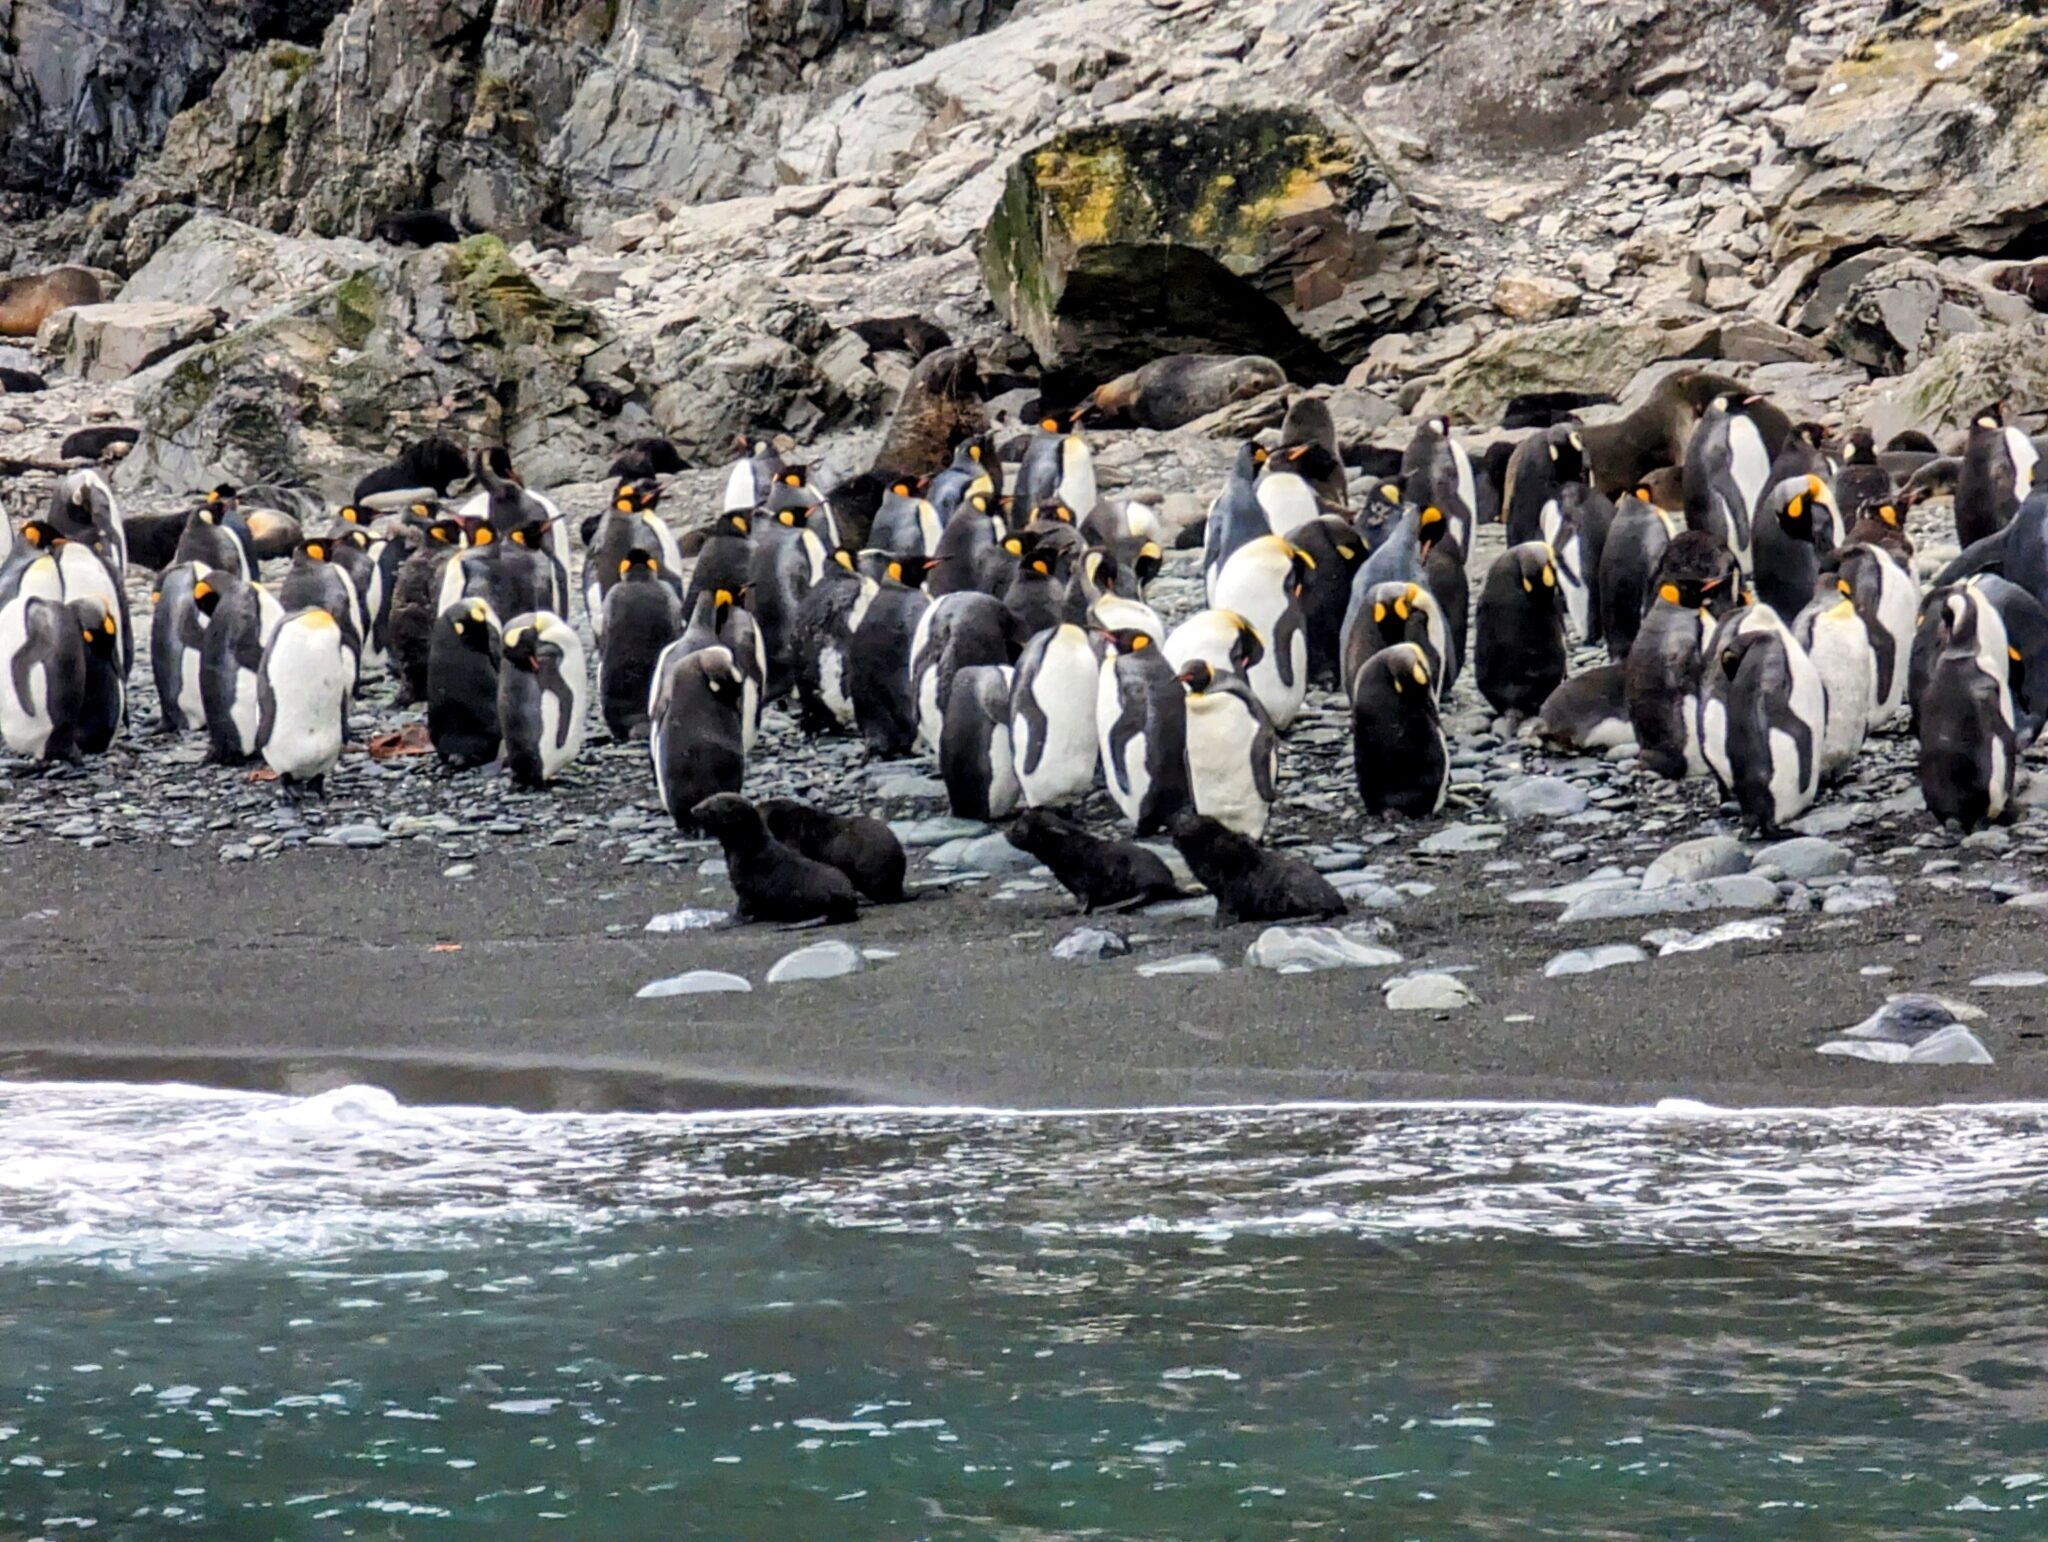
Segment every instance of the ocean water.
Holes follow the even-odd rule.
[[[1555,1107],[1382,1106],[1034,1115],[870,1110],[726,1117],[545,1114],[405,1107],[362,1087],[306,1099],[118,1085],[0,1085],[0,1537],[1445,1537],[2040,1537],[2048,1534],[2048,1119],[2035,1108],[1721,1114],[1687,1105],[1621,1113]]]

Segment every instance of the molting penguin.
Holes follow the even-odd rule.
[[[800,728],[812,735],[854,725],[854,710],[849,684],[851,638],[878,590],[878,580],[858,571],[854,553],[842,548],[833,552],[818,581],[807,591],[799,605],[793,627],[793,665]],[[893,556],[888,560],[900,582],[902,567]]]
[[[1010,844],[1036,858],[1051,870],[1056,880],[1083,904],[1084,913],[1091,914],[1100,909],[1120,909],[1183,897],[1162,857],[1130,840],[1106,840],[1090,835],[1081,825],[1046,808],[1034,808],[1015,820],[1005,834]]]
[[[1714,616],[1726,612],[1733,602],[1737,576],[1733,558],[1721,541],[1705,532],[1686,530],[1672,538],[1658,565],[1653,599],[1639,626],[1625,664],[1625,693],[1628,713],[1644,767],[1672,781],[1702,775],[1708,768],[1700,745],[1699,700],[1706,632]]]
[[[42,555],[24,572],[17,592],[0,609],[0,738],[12,752],[32,759],[75,762],[83,757],[78,736],[86,689],[86,664],[83,639],[74,613],[62,600],[62,587],[54,557]]]
[[[1080,803],[1093,786],[1098,760],[1097,692],[1100,663],[1094,644],[1082,626],[1065,623],[1030,640],[1018,662],[1012,685],[1011,708],[1012,747],[1023,801],[1034,808]]]
[[[347,703],[356,677],[356,651],[339,623],[327,609],[314,607],[286,614],[272,631],[257,674],[258,718],[255,748],[286,787],[302,784],[317,794],[324,788],[324,778],[338,761],[346,738]]]
[[[1745,574],[1752,570],[1751,517],[1769,481],[1772,458],[1759,427],[1746,410],[1749,403],[1729,396],[1714,397],[1695,428],[1681,469],[1688,528],[1707,532],[1726,545]]]
[[[589,687],[583,649],[574,631],[560,616],[543,612],[517,616],[505,625],[501,645],[497,711],[507,772],[515,786],[530,789],[544,788],[578,757],[583,746]]]
[[[1537,540],[1509,547],[1491,566],[1480,596],[1474,654],[1475,681],[1484,700],[1513,724],[1535,713],[1565,675],[1567,657],[1563,608],[1553,552]]]
[[[485,600],[472,597],[450,606],[437,621],[431,643],[427,703],[427,729],[440,761],[454,771],[490,764],[498,757],[501,739],[498,704],[501,647],[500,622]]]
[[[1238,922],[1275,922],[1299,919],[1330,919],[1346,913],[1346,903],[1331,884],[1302,859],[1260,847],[1257,843],[1187,809],[1172,821],[1171,837],[1196,879],[1216,896],[1220,913]]]
[[[179,732],[204,725],[206,719],[201,685],[202,671],[201,651],[209,617],[194,601],[195,585],[214,571],[198,564],[186,563],[165,570],[155,594],[150,636],[152,675],[160,705],[159,727],[164,732]]]
[[[924,746],[935,752],[940,748],[945,703],[949,698],[957,671],[975,665],[1006,665],[1015,658],[1013,620],[1003,604],[982,593],[961,593],[942,597],[921,614],[913,635],[908,663],[912,698],[918,714],[918,736]]]
[[[1463,550],[1470,550],[1472,531],[1478,516],[1477,480],[1468,452],[1453,438],[1449,418],[1441,416],[1425,420],[1416,430],[1403,456],[1404,501],[1419,507],[1435,507],[1444,513],[1449,530]]]
[[[1182,687],[1152,634],[1129,630],[1113,633],[1099,672],[1096,707],[1100,752],[1110,795],[1140,836],[1156,832],[1191,801],[1186,748],[1186,706]]]
[[[867,900],[891,905],[908,899],[903,885],[908,863],[903,845],[886,822],[864,815],[842,816],[788,798],[761,801],[757,808],[774,837],[806,857],[840,870]]]
[[[1546,508],[1559,500],[1562,488],[1571,482],[1588,483],[1591,474],[1584,452],[1584,439],[1576,426],[1561,425],[1525,439],[1515,450],[1508,464],[1503,513],[1507,527],[1506,538],[1511,546],[1543,540]]]
[[[1919,780],[1926,806],[1938,821],[1959,824],[1966,832],[2010,817],[2018,754],[2008,682],[2009,646],[1995,608],[1980,595],[1952,590],[1944,598],[1938,644],[1920,714]]]
[[[238,766],[256,756],[261,719],[260,674],[266,646],[285,613],[273,593],[254,583],[215,569],[193,584],[193,603],[208,618],[200,649],[200,688],[209,743],[209,762]]]
[[[742,709],[743,750],[753,752],[764,694],[768,655],[756,619],[742,605],[743,598],[723,589],[699,596],[695,609],[679,636],[679,651],[686,653],[711,645],[725,646],[746,678]]]
[[[1284,732],[1299,713],[1308,687],[1308,641],[1299,602],[1314,560],[1280,536],[1263,536],[1240,547],[1226,561],[1211,586],[1211,605],[1241,616],[1255,628],[1266,644],[1265,656],[1250,669],[1247,679],[1277,729]]]
[[[1522,733],[1565,752],[1579,754],[1601,752],[1626,746],[1636,748],[1635,730],[1628,711],[1626,663],[1608,663],[1567,678],[1546,699],[1536,716],[1523,725]]]
[[[1868,509],[1892,502],[1896,493],[1890,471],[1878,461],[1872,430],[1859,426],[1849,436],[1847,457],[1834,479],[1838,505],[1850,521],[1858,518]]]
[[[903,581],[908,571],[893,561],[876,582],[876,589],[852,632],[847,651],[847,693],[852,700],[856,728],[872,756],[894,760],[910,753],[918,743],[919,709],[912,691],[911,658],[922,622],[932,602],[923,591]],[[986,661],[968,657],[963,663]]]
[[[442,516],[422,525],[403,526],[402,535],[410,547],[393,583],[388,634],[390,668],[399,681],[396,705],[403,706],[425,701],[431,634],[439,613],[438,602],[444,570],[467,538],[460,520]]]
[[[1265,710],[1241,674],[1217,671],[1207,660],[1197,660],[1178,671],[1177,680],[1186,692],[1185,737],[1191,795],[1196,811],[1255,841],[1264,834],[1278,778],[1277,738]]]
[[[1820,676],[1794,637],[1779,622],[1738,632],[1716,660],[1727,679],[1726,749],[1733,791],[1746,827],[1769,837],[1812,806],[1819,789],[1826,724],[1826,699]]]
[[[662,656],[648,705],[651,721],[650,746],[658,796],[681,832],[694,833],[699,827],[694,809],[716,793],[738,793],[744,778],[745,758],[741,743],[741,716],[745,677],[727,649],[712,647],[685,654],[673,645]]]
[[[1248,441],[1241,445],[1223,488],[1209,509],[1203,535],[1203,571],[1210,604],[1215,604],[1214,585],[1224,563],[1242,546],[1273,533],[1272,524],[1256,493],[1256,480],[1267,459],[1267,451],[1257,443]]]
[[[957,817],[987,821],[1005,818],[1016,809],[1021,794],[1012,747],[1010,705],[1013,670],[1007,665],[979,664],[962,667],[951,676],[937,750],[940,774],[946,788],[951,812]]]
[[[1427,818],[1442,812],[1449,785],[1449,756],[1439,717],[1436,683],[1422,650],[1410,642],[1381,649],[1362,665],[1354,682],[1351,720],[1355,773],[1361,797],[1368,811],[1377,816],[1390,811],[1412,818]]]
[[[621,562],[620,580],[606,597],[604,637],[599,656],[599,697],[604,721],[615,742],[624,742],[644,732],[650,720],[649,699],[661,655],[682,633],[685,616],[680,599],[667,582],[654,552],[634,547]]]
[[[857,918],[858,899],[850,878],[837,868],[804,855],[773,836],[759,811],[737,794],[726,792],[709,796],[677,814],[679,826],[701,829],[717,838],[724,852],[736,898],[735,915],[739,920],[796,924],[815,921],[850,922]]]
[[[2037,456],[2032,444],[2019,429],[2006,425],[2003,403],[1994,403],[1973,417],[1957,479],[1954,506],[1958,542],[1966,547],[2003,529],[2031,493]]]

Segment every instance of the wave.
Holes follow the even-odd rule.
[[[413,1107],[363,1085],[302,1098],[161,1084],[0,1083],[0,1265],[68,1259],[131,1267],[277,1256],[299,1258],[424,1245],[453,1248],[651,1223],[677,1227],[747,1220],[889,1230],[1014,1228],[1051,1238],[1344,1234],[1383,1239],[1547,1238],[1577,1244],[1845,1249],[1893,1246],[1900,1235],[2000,1228],[2038,1237],[2048,1184],[2048,1106],[1724,1110],[1681,1100],[1635,1109],[1513,1103],[1313,1103],[1205,1108],[1026,1111],[863,1107],[746,1113],[531,1113],[472,1107]]]

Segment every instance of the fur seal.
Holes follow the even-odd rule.
[[[97,460],[108,458],[110,451],[132,447],[137,441],[141,432],[138,428],[122,426],[104,426],[75,430],[62,441],[59,452],[61,458]]]
[[[446,436],[437,435],[406,446],[390,463],[359,478],[351,495],[351,504],[372,506],[413,501],[414,497],[430,490],[436,498],[446,498],[450,489],[470,474],[469,459],[461,447]]]
[[[1023,813],[1006,831],[1007,842],[1048,866],[1057,881],[1083,904],[1084,914],[1101,909],[1120,909],[1183,897],[1166,864],[1156,853],[1132,840],[1105,840],[1089,834],[1081,825],[1051,810],[1040,808]]]
[[[1101,385],[1091,393],[1090,402],[1103,421],[1163,431],[1177,428],[1230,404],[1286,385],[1285,372],[1277,362],[1262,356],[1188,353],[1165,356]]]
[[[903,887],[908,860],[900,841],[885,822],[865,815],[843,816],[788,798],[772,798],[757,805],[772,836],[812,860],[839,869],[868,900],[878,903],[898,903],[908,898]]]
[[[1619,497],[1660,467],[1683,465],[1697,423],[1718,396],[1741,402],[1750,394],[1744,386],[1726,376],[1703,371],[1683,371],[1664,377],[1645,400],[1620,419],[1579,429],[1596,486],[1609,498]],[[1793,428],[1788,416],[1770,403],[1759,401],[1745,408],[1762,437],[1768,461],[1774,460]]]
[[[430,209],[395,211],[376,221],[372,230],[372,239],[394,246],[425,247],[459,242],[463,236],[449,216]]]
[[[1220,913],[1240,922],[1275,922],[1296,919],[1329,919],[1347,913],[1347,904],[1330,883],[1301,858],[1264,848],[1213,820],[1184,809],[1171,821],[1169,834],[1196,878],[1217,897]]]
[[[973,352],[965,347],[942,347],[921,359],[910,375],[871,468],[899,475],[923,475],[938,472],[950,463],[953,447],[963,439],[986,432],[990,425],[982,399],[982,380]]]
[[[67,265],[41,273],[0,281],[0,337],[34,337],[47,317],[70,307],[102,303],[105,296],[101,280],[91,269]]]
[[[736,899],[735,914],[740,920],[795,923],[821,919],[835,923],[855,920],[859,902],[851,880],[837,868],[803,855],[773,836],[758,809],[738,794],[727,792],[705,797],[687,811],[697,825],[717,839],[724,850]]]

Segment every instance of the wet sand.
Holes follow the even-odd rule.
[[[1561,949],[1637,939],[1661,920],[1565,926],[1479,882],[1480,858],[1452,859],[1425,872],[1439,887],[1394,914],[1406,967],[1467,964],[1479,1004],[1445,1016],[1387,1011],[1378,986],[1390,969],[1279,976],[1239,962],[1260,928],[1132,918],[1117,925],[1153,937],[1129,957],[1086,966],[1052,960],[1046,950],[1078,920],[1064,895],[949,894],[867,912],[856,927],[795,934],[765,927],[648,935],[653,913],[730,902],[722,883],[677,866],[622,867],[568,850],[484,853],[471,881],[446,880],[437,852],[306,849],[263,864],[222,864],[211,851],[127,843],[95,851],[42,840],[0,852],[10,917],[0,929],[0,1075],[172,1079],[300,1093],[365,1080],[412,1101],[593,1108],[731,1108],[873,1101],[1041,1108],[1322,1099],[1552,1099],[1628,1106],[1672,1097],[1751,1106],[2048,1099],[2048,991],[1970,990],[1974,975],[2041,966],[2037,920],[1955,893],[1849,917],[1794,916],[1782,936],[1565,979],[1543,980],[1542,964]],[[1939,990],[1984,1005],[1995,1067],[1890,1068],[1815,1055],[1814,1044],[1903,989]],[[760,983],[775,958],[826,935],[900,952],[860,976],[791,986]],[[747,974],[754,993],[635,1000],[646,982],[701,966]],[[1216,951],[1229,967],[1209,976],[1140,978],[1135,964],[1192,950]],[[1860,976],[1873,963],[1895,966],[1889,979]],[[1728,917],[1678,917],[1696,928]]]

